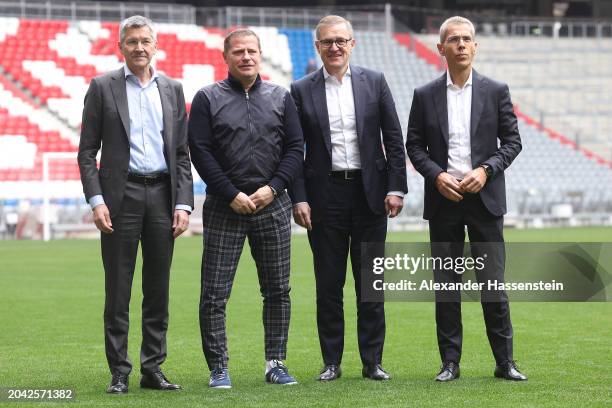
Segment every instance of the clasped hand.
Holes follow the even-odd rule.
[[[233,211],[239,214],[255,214],[259,212],[274,200],[274,195],[271,188],[268,185],[261,187],[254,193],[249,196],[242,192],[241,192],[231,201],[230,206]]]
[[[479,192],[484,186],[486,184],[487,178],[484,168],[479,167],[469,172],[460,182],[447,172],[443,172],[438,175],[435,181],[436,189],[446,198],[452,201],[457,202],[462,201],[464,193],[470,193],[474,194]]]

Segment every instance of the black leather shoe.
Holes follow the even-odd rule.
[[[144,388],[160,390],[179,390],[183,388],[179,385],[170,383],[163,373],[160,371],[156,371],[158,372],[142,374],[140,384],[141,388]]]
[[[112,394],[124,394],[128,392],[128,376],[124,374],[113,374],[110,385],[107,387],[106,392]]]
[[[500,365],[497,365],[494,371],[494,376],[498,378],[502,378],[507,380],[520,381],[524,381],[528,379],[526,376],[519,371],[514,361],[508,361]]]
[[[341,369],[339,365],[330,364],[323,367],[323,368],[317,379],[320,381],[332,381],[337,379],[341,377]]]
[[[435,378],[436,381],[441,382],[445,382],[452,381],[460,377],[460,371],[459,364],[452,361],[448,362],[444,362],[442,366],[440,371]]]
[[[381,381],[385,380],[389,380],[391,377],[382,367],[380,364],[375,364],[377,365],[364,366],[362,372],[362,377]]]

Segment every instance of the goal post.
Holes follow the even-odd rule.
[[[75,200],[82,199],[83,195],[78,171],[77,156],[77,152],[44,152],[42,155],[42,220],[42,237],[44,241],[48,241],[53,238],[53,233],[52,226],[59,221],[56,213],[53,207],[52,198]],[[62,225],[66,231],[76,231],[83,228],[83,224],[70,224]]]

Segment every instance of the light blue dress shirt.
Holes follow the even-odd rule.
[[[163,129],[163,111],[157,83],[158,74],[153,67],[150,68],[152,75],[149,82],[143,85],[125,64],[124,66],[130,125],[130,150],[129,171],[133,173],[144,174],[167,172],[167,166],[164,155],[164,143],[162,135]],[[104,203],[103,195],[96,195],[90,199],[91,208]],[[191,207],[183,204],[177,204],[175,208],[191,212]]]
[[[158,73],[151,67],[152,76],[147,84],[141,85],[138,78],[130,71],[128,67],[124,66],[130,125],[130,151],[129,172],[144,174],[167,172],[167,167],[164,155],[164,144],[162,136],[163,128],[163,112],[157,83]]]

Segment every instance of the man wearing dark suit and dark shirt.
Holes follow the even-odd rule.
[[[432,256],[462,256],[466,226],[474,258],[482,252],[482,243],[499,243],[487,262],[489,266],[486,271],[489,278],[503,280],[505,257],[503,246],[503,215],[506,211],[504,171],[521,151],[521,143],[517,122],[507,85],[481,75],[471,68],[476,49],[474,25],[463,17],[450,17],[440,27],[439,53],[447,59],[448,71],[443,76],[415,90],[410,115],[406,146],[410,160],[425,180],[424,216],[429,222]],[[502,291],[492,300],[481,300],[488,337],[496,361],[495,376],[511,380],[527,380],[526,376],[519,372],[513,359],[513,332],[506,293]],[[436,318],[438,343],[443,367],[436,377],[437,381],[450,381],[458,378],[462,344],[461,306],[459,292],[445,299],[436,291]],[[438,282],[459,282],[462,276],[451,270],[434,270],[434,279]],[[477,280],[484,280],[485,276],[477,271]]]
[[[286,353],[290,313],[289,279],[290,273],[291,203],[286,191],[300,168],[303,155],[302,135],[295,106],[288,91],[280,86],[262,81],[259,75],[261,56],[259,37],[251,30],[235,30],[225,38],[223,55],[229,70],[228,78],[203,88],[194,97],[189,120],[189,145],[194,166],[207,185],[207,196],[202,210],[204,246],[201,275],[200,324],[204,354],[210,371],[210,388],[231,388],[228,364],[225,311],[244,241],[248,237],[252,255],[256,263],[263,303],[263,320],[265,336],[265,379],[268,383],[286,385],[297,383],[283,363]]]
[[[316,47],[323,63],[323,67],[291,85],[291,92],[297,106],[304,135],[306,153],[303,171],[297,178],[292,190],[295,221],[307,229],[310,244],[313,254],[317,296],[317,323],[324,366],[319,376],[320,381],[335,380],[341,376],[341,364],[344,342],[343,288],[346,276],[347,258],[350,251],[357,303],[358,341],[363,368],[362,376],[376,380],[386,380],[391,377],[381,366],[385,333],[384,302],[361,302],[361,242],[385,242],[388,217],[396,217],[402,209],[404,195],[407,191],[405,155],[400,125],[392,96],[383,74],[349,64],[350,55],[355,43],[350,22],[339,16],[328,16],[321,19],[316,29]]]
[[[100,230],[106,292],[104,319],[106,354],[112,378],[108,393],[127,393],[128,377],[132,367],[127,355],[130,295],[139,242],[142,246],[142,279],[143,301],[142,306],[141,387],[168,390],[181,389],[179,385],[170,383],[159,368],[166,358],[166,336],[168,320],[169,275],[175,239],[187,229],[189,214],[193,206],[193,188],[187,141],[187,120],[181,84],[156,72],[151,65],[157,46],[156,34],[150,20],[141,16],[132,16],[121,22],[119,48],[125,59],[125,65],[118,70],[93,79],[85,97],[78,160],[85,195],[93,210],[96,227]],[[100,169],[96,164],[96,154],[101,150]]]

